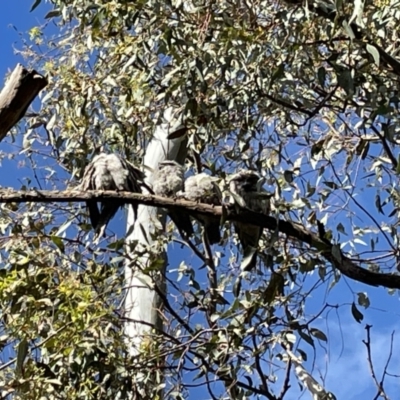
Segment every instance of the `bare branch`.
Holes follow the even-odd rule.
[[[368,362],[371,374],[374,381],[377,387],[377,393],[374,399],[379,399],[377,398],[382,397],[386,400],[390,400],[389,399],[386,394],[383,385],[383,380],[379,383],[376,375],[373,364],[371,350],[371,344],[370,331],[372,326],[370,325],[366,325],[367,336],[367,340],[363,340],[363,342],[366,346],[367,350],[367,354]],[[386,366],[385,369],[386,371]]]
[[[0,141],[4,139],[10,129],[24,116],[27,109],[31,103],[38,94],[47,84],[47,79],[34,70],[29,71],[20,64],[17,65],[12,73],[0,94]]]
[[[354,280],[373,286],[383,286],[389,288],[400,289],[400,277],[393,274],[373,272],[360,267],[342,253],[339,245],[331,243],[325,239],[320,237],[318,233],[306,229],[300,224],[290,221],[281,220],[277,221],[275,217],[259,214],[243,208],[239,214],[229,209],[226,219],[230,221],[246,222],[273,231],[277,230],[281,233],[308,245],[316,250],[344,275]],[[223,207],[183,200],[126,192],[104,191],[89,191],[83,192],[75,190],[59,191],[40,191],[36,190],[26,191],[18,191],[6,189],[0,191],[0,203],[46,202],[74,202],[92,200],[117,199],[123,200],[128,204],[140,204],[168,208],[181,208],[192,214],[203,214],[214,217],[219,220],[223,213]]]

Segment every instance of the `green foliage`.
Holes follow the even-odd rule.
[[[36,172],[47,161],[44,171],[46,185],[59,188],[70,182],[65,177],[79,179],[90,155],[101,146],[120,152],[139,164],[166,107],[173,107],[186,123],[188,140],[188,168],[193,172],[198,156],[204,169],[223,178],[238,168],[254,168],[266,177],[269,189],[274,192],[273,213],[279,218],[294,221],[315,233],[318,220],[325,228],[324,239],[334,242],[333,257],[340,259],[342,249],[367,269],[395,271],[399,241],[397,222],[399,214],[398,166],[399,121],[397,83],[399,74],[378,49],[395,56],[399,20],[394,1],[374,1],[362,8],[359,2],[336,2],[338,9],[326,19],[318,7],[291,1],[165,1],[153,0],[123,1],[51,0],[54,9],[45,16],[59,28],[54,38],[45,37],[46,29],[33,28],[22,52],[50,81],[39,113],[30,115],[22,147]],[[75,204],[61,207],[26,204],[25,208],[3,207],[0,228],[11,238],[1,244],[0,297],[2,323],[1,348],[13,346],[16,358],[6,366],[0,366],[0,386],[17,398],[92,399],[125,398],[132,391],[145,390],[148,398],[156,398],[163,388],[166,398],[181,399],[189,396],[192,384],[206,387],[217,398],[295,398],[291,391],[295,380],[322,399],[330,396],[301,365],[321,351],[316,343],[329,343],[328,333],[321,330],[317,318],[325,318],[333,307],[321,300],[318,311],[309,311],[307,303],[319,286],[332,291],[342,278],[317,250],[267,230],[260,243],[259,271],[244,274],[242,291],[235,289],[242,255],[237,247],[237,237],[224,225],[224,249],[215,248],[207,268],[198,268],[199,262],[190,256],[177,265],[172,262],[166,275],[172,293],[163,300],[165,333],[155,331],[143,342],[138,356],[128,356],[120,308],[124,285],[121,269],[126,255],[120,240],[95,249],[90,242],[89,228]],[[368,293],[355,293],[348,306],[356,322],[362,323],[364,316],[356,305],[369,308]],[[368,198],[379,195],[372,211],[359,198]],[[155,258],[151,269],[159,269],[163,259]],[[194,244],[203,252],[199,233]],[[173,240],[168,232],[159,242]],[[210,383],[221,383],[216,390]],[[35,0],[32,10],[41,4]]]

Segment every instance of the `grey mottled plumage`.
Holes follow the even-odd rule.
[[[155,195],[166,197],[173,197],[177,195],[177,193],[184,190],[184,168],[176,162],[171,160],[166,160],[159,163],[158,167],[154,172],[152,182],[152,188]],[[187,237],[193,235],[193,227],[188,214],[184,212],[170,209],[168,215],[175,224],[180,232]]]
[[[122,157],[116,154],[111,154],[101,153],[93,158],[86,168],[81,182],[79,186],[79,190],[104,190],[127,191],[135,193],[140,193],[144,177],[143,173]],[[118,200],[105,200],[101,202],[100,212],[96,201],[88,201],[87,205],[89,212],[91,223],[96,233],[96,237],[103,235],[108,223],[124,203]],[[137,209],[138,205],[133,205],[134,214],[136,219]]]
[[[214,183],[217,179],[204,173],[200,173],[189,177],[185,180],[184,187],[184,192],[181,196],[188,200],[209,204],[219,205],[221,204],[220,197]],[[204,229],[211,245],[212,244],[219,243],[221,239],[219,222],[213,218],[200,214],[196,215],[196,219],[204,225]]]
[[[244,170],[232,175],[229,179],[229,189],[233,196],[233,202],[238,204],[255,212],[265,213],[269,213],[269,200],[262,196],[261,191],[261,186],[262,180],[258,174],[253,171]],[[252,254],[249,260],[243,268],[246,271],[251,270],[255,267],[257,255],[256,251],[262,232],[262,228],[253,225],[240,222],[234,222],[234,226],[239,238],[244,254]]]

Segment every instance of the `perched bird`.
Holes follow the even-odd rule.
[[[244,208],[248,208],[252,211],[268,214],[269,210],[269,194],[265,193],[261,193],[261,188],[263,180],[255,171],[244,170],[232,175],[229,179],[229,190],[232,195],[231,203],[235,203]],[[257,255],[257,251],[258,243],[262,233],[262,228],[254,225],[241,222],[234,222],[235,231],[237,232],[243,251],[245,260],[242,264],[242,270],[247,271],[251,270],[255,267]]]
[[[204,173],[200,173],[189,177],[185,180],[184,187],[184,192],[179,195],[187,200],[216,205],[220,205],[221,203],[219,192],[214,183],[217,179]],[[210,244],[214,244],[219,243],[221,239],[219,221],[214,218],[199,214],[194,216],[198,221],[204,225],[205,232]]]
[[[152,187],[155,195],[165,197],[175,197],[177,193],[184,190],[184,168],[176,162],[171,160],[166,160],[159,163],[157,169],[153,172]],[[190,220],[189,214],[181,211],[170,209],[167,214],[175,224],[180,232],[186,238],[190,236],[194,233],[192,224]]]
[[[144,174],[121,156],[117,154],[111,154],[101,153],[93,158],[86,168],[81,182],[77,189],[84,191],[87,190],[104,190],[127,191],[135,193],[140,193],[143,184]],[[96,199],[87,201],[87,205],[92,226],[95,230],[95,237],[98,238],[104,234],[107,224],[111,220],[118,210],[125,203],[117,199],[101,200],[101,207],[99,211]],[[136,220],[138,206],[133,204],[134,215]]]

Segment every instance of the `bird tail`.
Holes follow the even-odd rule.
[[[178,229],[181,235],[186,239],[194,234],[193,226],[190,217],[187,213],[174,210],[170,210],[169,212],[169,216],[174,223]]]
[[[220,242],[221,241],[220,228],[219,223],[217,222],[211,222],[205,225],[205,231],[208,238],[210,244],[216,244]]]
[[[87,208],[88,208],[90,221],[93,228],[95,230],[99,222],[100,216],[100,215],[96,201],[91,200],[86,202]]]
[[[235,223],[235,229],[237,233],[242,247],[243,255],[243,259],[241,263],[241,271],[250,271],[254,269],[256,265],[257,257],[257,253],[258,243],[262,233],[262,228],[249,224],[239,223]]]
[[[109,222],[114,216],[118,210],[121,205],[118,201],[113,200],[111,201],[105,201],[102,203],[101,210],[99,217],[98,222],[95,229],[95,238],[97,239],[103,236],[105,236],[105,230]]]

